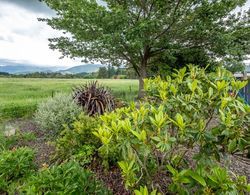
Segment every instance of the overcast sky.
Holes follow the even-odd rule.
[[[48,44],[48,38],[55,37],[59,35],[59,31],[54,30],[44,23],[37,21],[37,18],[42,17],[50,17],[53,15],[53,11],[49,9],[46,5],[42,3],[37,0],[0,0],[0,65],[7,64],[13,64],[18,63],[39,65],[46,66],[72,66],[82,64],[80,60],[76,61],[69,59],[58,59],[61,55],[58,51],[54,51],[49,49]]]
[[[50,50],[48,46],[48,38],[55,37],[59,35],[58,31],[52,29],[43,22],[38,22],[37,19],[39,17],[50,17],[53,15],[53,11],[37,0],[0,0],[0,65],[15,63],[33,64],[37,65],[56,66],[68,66],[68,67],[81,64],[80,60],[63,59],[59,59],[60,53],[57,51]],[[250,7],[250,0],[248,0],[246,7]]]

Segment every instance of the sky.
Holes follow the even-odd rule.
[[[74,60],[67,58],[59,59],[61,55],[59,51],[49,49],[49,43],[48,38],[60,36],[60,32],[49,27],[46,23],[37,21],[37,18],[41,17],[42,18],[52,17],[55,13],[45,5],[37,0],[0,0],[0,65],[10,65],[18,63],[23,64],[30,64],[40,66],[48,66],[69,67],[81,64],[84,64],[79,60]]]
[[[48,45],[49,44],[48,39],[49,38],[60,36],[60,32],[49,27],[46,23],[40,22],[36,19],[40,17],[43,18],[52,17],[55,13],[45,5],[37,0],[0,0],[0,65],[21,63],[19,64],[30,64],[40,66],[47,66],[70,67],[81,64],[83,64],[80,59],[74,60],[67,58],[59,59],[61,55],[59,51],[51,50]],[[245,7],[250,7],[250,0],[248,1]]]

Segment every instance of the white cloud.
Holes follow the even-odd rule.
[[[1,15],[0,18],[0,59],[8,59],[20,62],[24,62],[32,64],[40,65],[57,66],[73,66],[81,63],[80,60],[64,59],[58,59],[61,55],[58,51],[54,51],[49,49],[48,43],[48,38],[55,37],[59,35],[58,31],[54,30],[44,23],[37,21],[37,17],[48,17],[47,13],[32,12],[22,7],[9,3],[2,1],[0,4]]]

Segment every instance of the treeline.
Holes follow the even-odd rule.
[[[109,66],[107,67],[100,67],[97,73],[97,78],[101,78],[103,79],[107,78],[116,79],[136,79],[137,77],[135,71],[133,69],[125,68],[114,68],[113,66]]]
[[[38,72],[23,74],[11,74],[3,72],[0,72],[0,77],[5,77],[22,78],[93,78],[96,76],[91,74],[93,73],[88,73],[70,74],[56,73],[42,72]]]
[[[71,79],[75,78],[92,79],[135,79],[137,78],[135,73],[133,70],[125,68],[115,68],[110,66],[108,67],[100,67],[98,71],[96,72],[91,73],[87,73],[83,72],[84,73],[70,74],[66,74],[58,72],[38,72],[22,74],[11,74],[4,72],[0,72],[0,77],[4,77],[21,78],[62,78]]]

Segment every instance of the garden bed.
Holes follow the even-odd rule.
[[[11,124],[19,129],[21,134],[28,133],[34,133],[36,139],[28,141],[20,140],[16,143],[14,147],[25,146],[35,149],[36,153],[35,164],[40,168],[47,166],[51,163],[51,156],[54,151],[54,146],[48,142],[46,136],[37,126],[32,120],[16,120],[11,122]],[[126,190],[124,186],[124,182],[121,175],[120,169],[114,165],[109,168],[109,170],[105,170],[100,161],[96,157],[93,162],[90,164],[89,169],[95,173],[96,177],[102,181],[105,185],[107,187],[112,190],[113,194],[130,194],[129,190]],[[232,171],[239,175],[243,175],[247,176],[248,182],[250,181],[250,159],[236,154],[232,155],[225,156],[222,160],[222,165],[228,167],[230,171]],[[167,174],[160,173],[155,175],[154,180],[155,184],[162,186],[161,189],[164,190],[164,193],[167,192],[167,185],[171,181]],[[194,148],[193,150],[189,150],[186,155],[187,161],[192,161],[192,157],[198,150],[198,148]]]

